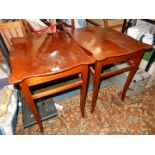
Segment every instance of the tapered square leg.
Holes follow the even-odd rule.
[[[82,78],[81,93],[81,96],[80,94],[81,97],[80,96],[81,99],[80,108],[82,117],[84,117],[85,102],[86,98],[87,91],[88,79],[88,65],[84,66],[83,65],[83,70],[81,74],[82,75],[81,79]]]
[[[22,81],[20,84],[21,89],[25,98],[27,101],[27,103],[31,111],[39,126],[41,133],[43,133],[43,125],[41,121],[39,113],[34,102],[30,91],[28,85],[27,87],[26,81]]]
[[[121,99],[123,102],[125,97],[125,96],[129,86],[136,72],[141,61],[142,55],[143,57],[143,52],[138,55],[138,56],[131,59],[133,64],[131,65],[133,66],[131,70],[130,70],[126,81],[122,92]]]
[[[91,109],[91,113],[93,113],[95,110],[96,103],[98,94],[100,82],[101,77],[100,76],[102,69],[102,65],[101,67],[100,63],[97,62],[95,65],[95,70],[94,79],[93,90],[92,105]]]

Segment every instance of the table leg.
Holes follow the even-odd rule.
[[[93,86],[93,92],[92,103],[91,112],[92,114],[95,110],[96,102],[98,94],[100,81],[101,77],[100,76],[102,70],[102,66],[98,61],[95,65],[94,81]]]
[[[27,87],[26,81],[22,81],[20,84],[21,89],[26,100],[29,107],[31,111],[39,126],[41,133],[43,133],[43,127],[39,114],[34,102],[32,97],[31,94],[31,93],[28,86]]]
[[[87,91],[88,76],[88,65],[84,65],[86,66],[83,66],[83,70],[81,74],[82,82],[81,88],[81,92],[80,97],[81,95],[80,99],[81,98],[80,108],[82,117],[84,117],[84,113],[85,103]]]
[[[129,86],[136,72],[141,61],[141,59],[143,55],[143,53],[139,54],[136,58],[135,56],[133,59],[131,59],[133,62],[133,66],[131,70],[130,70],[125,84],[122,92],[121,99],[123,102],[125,97],[125,96]]]

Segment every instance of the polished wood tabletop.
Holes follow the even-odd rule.
[[[120,56],[126,55],[140,50],[144,50],[152,48],[150,45],[145,44],[138,41],[111,28],[106,27],[100,28],[102,27],[89,27],[91,28],[78,29],[70,32],[70,36],[81,46],[86,50],[91,53],[94,58],[98,61],[100,61],[105,59],[109,57]]]
[[[37,76],[48,75],[55,74],[60,72],[65,71],[80,65],[81,64],[90,64],[95,62],[95,61],[92,57],[88,56],[80,46],[75,42],[64,32],[60,32],[53,34],[49,34],[43,35],[39,37],[34,38],[28,37],[19,38],[15,38],[12,40],[13,44],[10,54],[10,59],[12,70],[12,72],[9,78],[9,82],[12,83],[17,83],[27,78]]]

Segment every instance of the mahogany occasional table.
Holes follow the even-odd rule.
[[[58,32],[60,33],[49,34],[43,35],[39,37],[34,38],[28,37],[19,38],[15,38],[12,40],[13,44],[10,54],[10,60],[12,71],[9,78],[9,82],[12,84],[18,83],[20,85],[21,89],[30,109],[40,128],[40,130],[43,134],[43,126],[37,109],[33,100],[43,97],[79,86],[81,86],[81,99],[80,108],[82,116],[84,117],[84,111],[86,95],[88,75],[88,65],[93,63],[96,61],[92,57],[88,56],[82,48],[75,42],[64,32]],[[60,87],[49,90],[44,91],[36,94],[32,94],[29,87],[50,81],[70,76],[77,74],[82,75],[81,76],[80,80]]]
[[[101,79],[112,75],[118,74],[125,71],[129,71],[129,74],[124,87],[122,94],[121,99],[124,100],[125,95],[132,79],[138,68],[140,62],[145,50],[152,48],[152,46],[142,43],[130,37],[112,29],[107,27],[102,28],[100,27],[91,27],[89,28],[79,29],[69,32],[69,34],[72,38],[74,40],[83,48],[96,60],[95,66],[93,69],[91,66],[91,70],[94,74],[94,79],[93,94],[91,112],[93,113],[95,109],[98,92],[99,88],[99,84]],[[119,62],[125,62],[123,61],[127,61],[129,65],[129,67],[128,67],[110,72],[104,73],[102,73],[102,68],[107,65]]]

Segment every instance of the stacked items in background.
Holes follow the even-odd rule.
[[[0,135],[13,135],[15,132],[17,117],[17,94],[14,90],[13,92],[9,98],[9,101],[8,102],[4,101],[4,100],[3,98],[3,103],[0,103],[1,105],[3,104],[7,104],[7,108],[5,112],[3,111],[4,112],[0,114]],[[8,88],[8,90],[12,90],[10,89]],[[2,95],[1,97],[3,97]]]
[[[17,101],[18,103],[17,93],[13,86],[12,85],[8,85],[8,75],[9,74],[5,73],[4,68],[3,70],[1,66],[0,69],[0,135],[13,135],[15,132],[17,116]]]
[[[130,85],[126,94],[126,96],[132,96],[137,95],[144,91],[146,87],[150,87],[154,85],[155,85],[155,60],[152,64],[150,68],[146,72],[148,65],[148,64],[155,51],[154,52],[154,48],[150,50],[145,52],[142,60],[139,66],[139,70],[136,73]],[[151,45],[154,45],[155,41],[155,25],[145,22],[138,20],[136,25],[129,28],[128,27],[127,34],[128,35],[138,40]],[[112,78],[109,79],[122,91],[124,87],[124,85],[128,75],[128,72],[126,72],[121,74],[112,77]],[[113,67],[110,69],[113,70],[123,68],[127,66],[127,63],[118,63]]]
[[[144,22],[140,20],[138,20],[136,25],[129,28],[128,27],[127,34],[128,35],[135,39],[151,45],[155,45],[155,25],[145,22]],[[139,68],[142,68],[140,69],[145,70],[150,59],[154,51],[154,49],[151,50],[146,52],[145,52],[144,56],[140,64]]]

